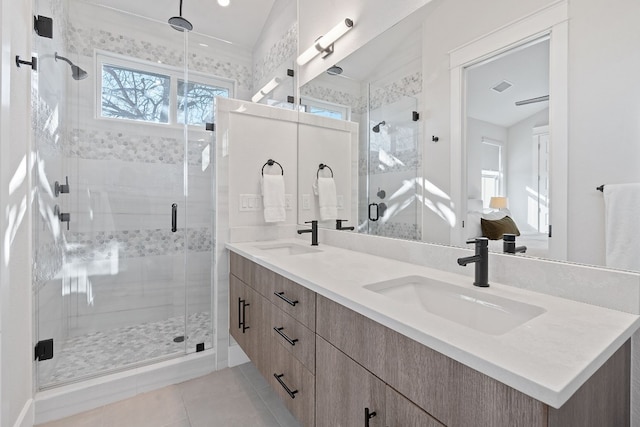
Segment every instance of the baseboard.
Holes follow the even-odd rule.
[[[205,375],[214,371],[216,366],[215,351],[210,350],[189,355],[126,371],[52,389],[37,393],[35,399],[34,423],[38,424],[57,420],[140,394],[170,385],[182,382]]]
[[[235,344],[230,344],[228,350],[228,366],[231,367],[237,366],[246,363],[250,361],[248,357],[240,347],[239,345]]]
[[[14,424],[14,427],[33,427],[34,423],[34,418],[35,408],[33,399],[29,399],[25,404],[16,421]]]

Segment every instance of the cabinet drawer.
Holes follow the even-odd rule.
[[[293,318],[276,307],[272,305],[271,316],[270,330],[272,341],[282,346],[305,366],[310,372],[315,373],[315,333]]]
[[[289,410],[302,425],[306,427],[310,427],[315,425],[315,377],[310,371],[281,345],[272,344],[271,349],[272,353],[271,358],[271,370],[268,380],[272,387],[276,392]]]
[[[311,330],[315,332],[316,300],[316,293],[294,282],[279,275],[275,275],[273,290],[269,296],[270,299],[274,305],[306,326]]]
[[[246,284],[253,284],[253,262],[233,252],[230,252],[230,273],[235,276],[241,280]]]
[[[388,329],[376,322],[322,296],[317,296],[317,328],[316,333],[377,376],[383,379],[386,369],[386,364],[389,359],[385,353],[386,347],[386,337]]]
[[[258,292],[264,296],[268,299],[270,299],[270,296],[273,292],[274,286],[278,275],[274,272],[256,263],[252,263],[253,273],[252,272],[253,282],[252,287]]]

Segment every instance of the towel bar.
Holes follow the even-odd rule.
[[[596,190],[603,192],[604,188],[604,184],[602,185],[601,185],[597,187],[596,186]]]
[[[280,168],[282,172],[282,175],[284,175],[283,166],[282,168],[281,164],[274,160],[270,159],[263,165],[261,174],[264,175],[264,169],[268,164],[268,166],[272,166],[275,164],[277,164]]]
[[[320,163],[319,166],[317,173],[317,179],[319,176],[319,172],[325,168],[328,168],[331,172],[331,177],[333,178],[334,175],[332,170],[328,165]]]

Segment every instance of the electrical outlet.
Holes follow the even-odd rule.
[[[302,206],[303,210],[309,210],[311,209],[310,204],[311,206],[311,202],[310,195],[308,194],[303,194],[302,197]]]

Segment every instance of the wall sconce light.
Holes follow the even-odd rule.
[[[353,21],[348,18],[341,22],[324,35],[315,41],[314,45],[305,50],[297,59],[297,64],[301,66],[307,63],[317,55],[322,52],[324,57],[325,57],[333,52],[333,44],[348,31],[353,27]]]
[[[279,77],[275,77],[267,83],[251,98],[252,102],[256,103],[263,99],[267,95],[275,89],[282,81]]]

